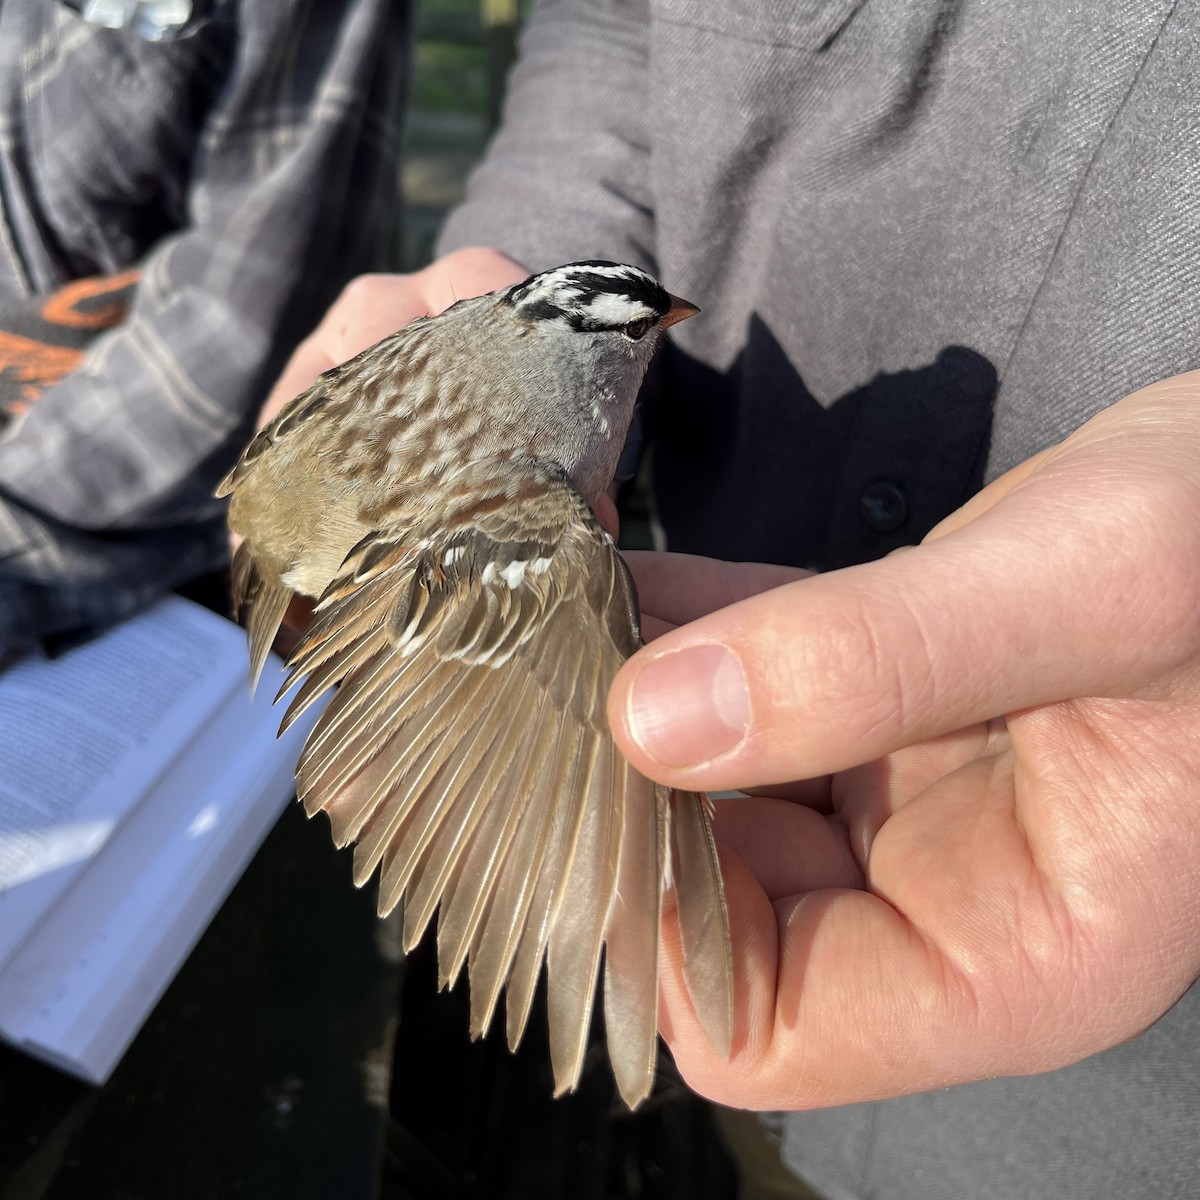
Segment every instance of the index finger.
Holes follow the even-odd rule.
[[[624,555],[634,577],[642,610],[662,622],[678,626],[767,590],[807,577],[812,573],[800,568],[757,563],[738,563],[682,553],[647,551],[624,551]]]

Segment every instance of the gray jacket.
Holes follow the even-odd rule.
[[[672,549],[829,567],[872,558],[917,539],[980,486],[1144,383],[1200,365],[1200,11],[1176,0],[1061,5],[1033,0],[546,0],[527,30],[503,128],[444,235],[441,249],[489,243],[538,268],[577,257],[638,261],[705,311],[681,327],[648,410],[660,514]],[[1199,1187],[1196,1113],[1200,1110],[1200,1001],[1195,988],[1143,1038],[1066,1071],[786,1119],[785,1153],[831,1197],[1185,1196]]]

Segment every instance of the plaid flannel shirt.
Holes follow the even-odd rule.
[[[411,4],[380,0],[198,0],[181,37],[151,42],[133,28],[101,29],[64,0],[0,0],[0,331],[20,324],[4,314],[47,312],[47,300],[73,281],[139,272],[122,323],[94,338],[77,360],[78,366],[38,392],[28,375],[16,380],[37,393],[0,432],[0,658],[22,646],[77,638],[131,613],[170,587],[220,566],[227,555],[221,508],[210,493],[251,430],[257,411],[290,352],[352,275],[380,266],[395,216],[400,83],[405,75]]]

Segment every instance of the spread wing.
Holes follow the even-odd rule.
[[[318,605],[316,620],[291,659],[291,682],[307,675],[283,719],[285,726],[329,686],[341,684],[312,733],[297,769],[298,791],[309,813],[327,811],[338,846],[354,842],[356,884],[380,870],[380,913],[403,901],[405,945],[414,946],[437,910],[441,981],[450,985],[468,965],[473,1036],[486,1031],[505,987],[508,1042],[514,1048],[523,1034],[543,959],[547,964],[551,1054],[558,1093],[574,1088],[579,1079],[603,948],[608,1048],[621,1094],[632,1107],[647,1095],[652,1084],[656,1045],[659,916],[668,869],[679,897],[689,988],[713,1044],[728,1054],[732,1021],[732,963],[721,879],[704,797],[656,786],[627,764],[608,732],[604,708],[611,678],[640,643],[634,588],[614,545],[566,478],[532,465],[495,464],[487,487],[473,474],[470,491],[415,537],[411,524],[377,530],[355,546]]]

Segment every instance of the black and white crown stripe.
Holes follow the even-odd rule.
[[[535,320],[563,319],[578,330],[620,329],[639,320],[661,318],[671,307],[671,297],[657,281],[634,266],[601,261],[586,261],[555,268],[531,277],[510,289],[507,300],[525,317]]]

